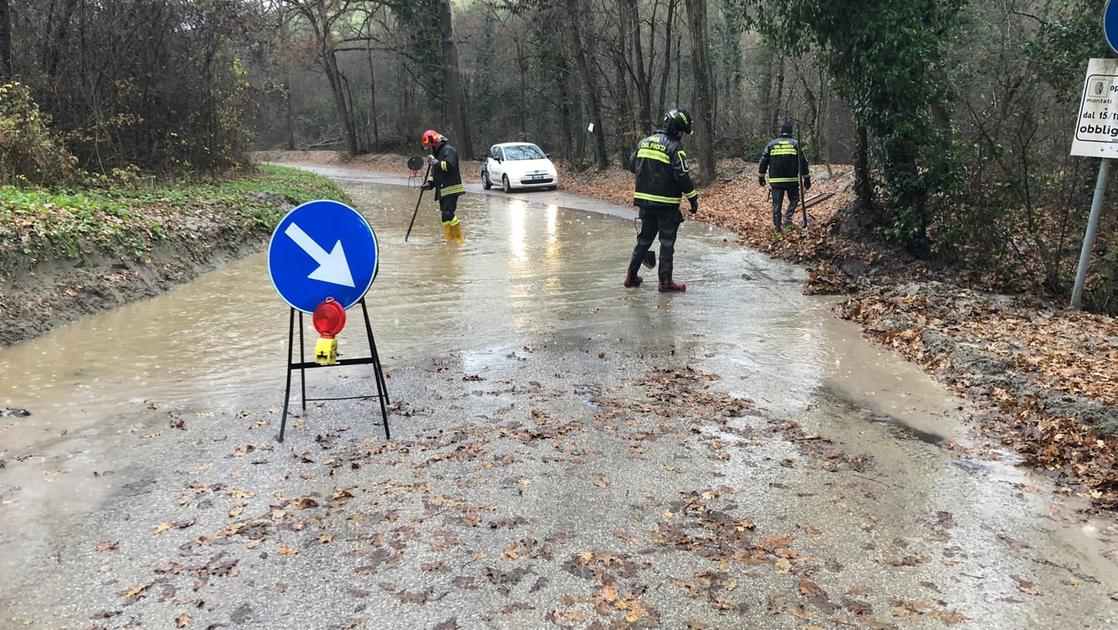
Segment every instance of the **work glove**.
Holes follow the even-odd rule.
[[[765,187],[766,183],[764,175],[758,175],[758,183],[761,188]]]
[[[430,155],[426,157],[428,161],[432,166],[438,165],[439,161],[434,155]]]
[[[433,178],[428,178],[422,186],[422,190],[433,190],[435,187]]]
[[[804,181],[804,190],[806,191],[811,189],[812,183],[810,178],[805,178]]]
[[[689,198],[690,206],[690,212],[693,216],[698,210],[699,205],[698,200],[698,196]]]

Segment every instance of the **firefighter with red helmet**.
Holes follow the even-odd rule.
[[[460,220],[456,215],[458,197],[464,194],[465,190],[461,177],[457,151],[448,141],[446,137],[434,130],[426,130],[421,137],[422,148],[430,152],[428,159],[431,165],[430,174],[424,189],[433,189],[439,203],[444,230],[444,236],[448,242],[462,243],[464,239],[461,231]]]

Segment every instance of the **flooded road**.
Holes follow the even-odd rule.
[[[734,581],[756,580],[750,600],[723,608],[678,585],[705,571],[673,555],[633,600],[658,612],[628,623],[677,627],[694,618],[711,627],[823,625],[926,624],[1023,627],[1101,627],[1118,622],[1112,524],[1070,517],[1074,507],[1051,502],[1046,483],[999,461],[957,459],[943,444],[968,443],[963,404],[907,362],[861,339],[858,328],[831,316],[829,300],[801,296],[802,271],[733,245],[731,236],[699,222],[682,226],[677,251],[677,279],[688,283],[687,294],[668,296],[619,286],[635,235],[631,210],[552,194],[467,195],[460,205],[466,244],[445,245],[432,201],[424,204],[409,244],[402,242],[417,191],[388,178],[342,169],[316,169],[341,179],[378,234],[382,264],[367,301],[394,399],[393,436],[406,447],[367,447],[378,436],[363,402],[314,407],[290,427],[287,444],[272,442],[282,401],[287,312],[268,280],[263,254],[252,255],[156,298],[90,317],[35,340],[0,350],[0,404],[30,409],[31,417],[0,419],[0,626],[58,627],[148,625],[167,628],[178,614],[250,627],[337,627],[345,620],[321,598],[341,553],[370,554],[364,533],[300,570],[320,581],[306,586],[293,567],[281,581],[309,606],[292,610],[264,564],[292,554],[272,546],[255,574],[246,555],[238,565],[257,585],[251,597],[227,580],[199,606],[188,595],[126,596],[132,587],[163,588],[182,572],[166,568],[206,547],[208,556],[225,547],[211,539],[219,522],[235,522],[242,511],[180,497],[192,483],[237,485],[245,514],[298,494],[329,498],[339,480],[419,478],[433,459],[412,459],[449,434],[475,441],[494,457],[488,468],[460,461],[424,484],[449,484],[478,504],[515,509],[528,528],[571,518],[569,538],[517,537],[570,545],[577,564],[629,528],[647,544],[633,520],[645,527],[689,489],[740,496],[718,514],[744,508],[756,522],[792,530],[803,546],[780,556],[771,575],[747,569]],[[582,627],[603,610],[627,613],[622,596],[561,606],[560,579],[542,569],[552,559],[543,554],[534,569],[546,583],[517,591],[523,606],[490,618],[485,607],[509,595],[488,574],[496,593],[468,589],[454,627]],[[345,611],[373,627],[432,627],[448,617],[387,589],[375,574],[361,604]],[[584,418],[558,464],[507,441],[521,423],[537,423],[541,439],[562,440],[546,417]],[[349,471],[291,478],[292,467],[312,465],[342,445],[365,449]],[[665,387],[682,387],[665,409],[646,381],[655,367],[708,375],[702,388],[676,374]],[[368,383],[367,375],[324,370],[307,376],[310,390],[344,393]],[[449,509],[425,503],[397,508],[422,541],[433,516]],[[403,555],[388,579],[440,589],[428,571]],[[522,557],[480,533],[469,550],[512,565]],[[709,414],[729,398],[751,401],[741,422]],[[339,338],[342,354],[360,352],[360,330],[353,325]],[[615,441],[647,420],[648,447]],[[478,478],[514,479],[508,497]],[[794,596],[816,601],[805,618],[790,601]],[[490,473],[493,460],[522,469],[515,475]],[[349,517],[322,536],[341,539],[352,523]],[[500,421],[513,422],[498,435],[476,433]],[[105,542],[131,548],[117,562]],[[826,605],[820,603],[806,582],[822,585]],[[238,597],[254,612],[237,621]],[[679,408],[679,425],[657,420]],[[727,443],[742,452],[721,455]],[[530,407],[530,417],[508,420]]]

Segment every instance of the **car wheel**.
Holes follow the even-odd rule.
[[[493,187],[489,177],[488,171],[482,171],[483,186],[484,190],[489,190]]]
[[[512,193],[512,188],[510,182],[506,174],[502,177],[503,185],[503,191],[506,193]]]

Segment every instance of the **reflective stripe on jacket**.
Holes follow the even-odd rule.
[[[465,190],[460,173],[458,156],[455,148],[445,141],[433,154],[438,162],[432,165],[431,171],[436,193],[436,199],[464,194]]]
[[[768,182],[775,188],[799,188],[799,178],[801,173],[805,182],[810,183],[810,176],[809,165],[802,149],[797,141],[789,135],[781,135],[769,143],[763,151],[759,165],[759,175],[764,175],[768,172]]]
[[[630,159],[631,169],[635,176],[634,204],[638,206],[671,206],[678,207],[682,197],[695,198],[698,194],[690,178],[686,155],[680,140],[670,137],[663,129],[656,132],[640,141]]]

